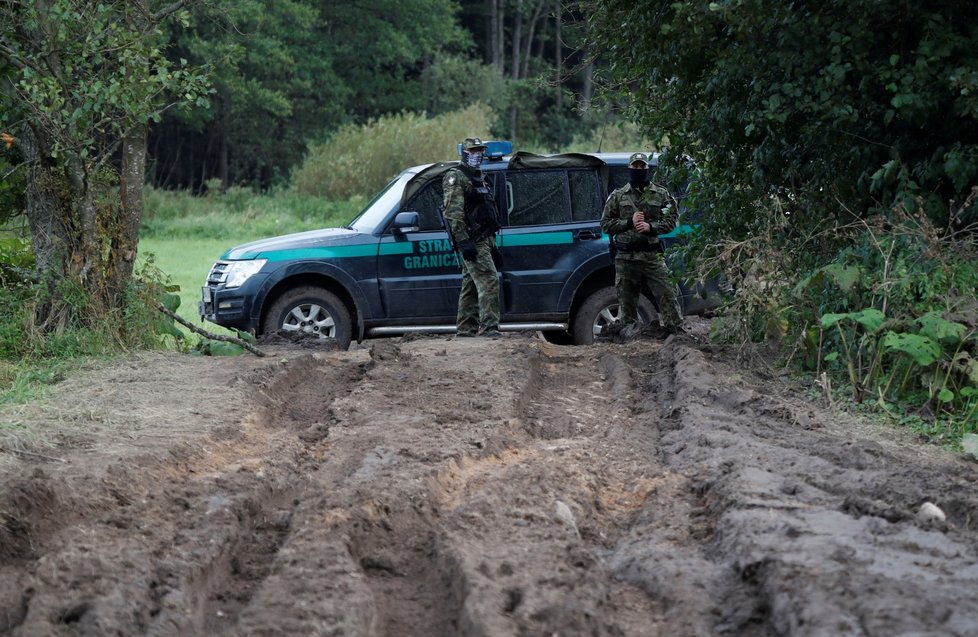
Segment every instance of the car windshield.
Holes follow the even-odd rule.
[[[370,202],[348,226],[349,229],[364,233],[373,233],[387,218],[392,211],[399,205],[405,186],[414,173],[404,172],[394,180]]]

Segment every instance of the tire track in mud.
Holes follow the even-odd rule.
[[[967,634],[978,622],[977,603],[968,596],[978,576],[974,528],[976,471],[971,465],[920,466],[886,446],[817,428],[825,421],[801,407],[731,381],[730,369],[681,342],[562,348],[529,338],[447,339],[377,340],[368,350],[302,356],[265,369],[251,380],[256,409],[245,421],[172,448],[169,456],[141,467],[121,466],[71,504],[79,513],[59,526],[52,521],[66,491],[42,476],[25,482],[37,511],[15,517],[35,525],[13,560],[0,565],[0,635],[326,635],[423,637],[521,635],[826,635]],[[937,501],[950,514],[945,524],[924,524],[913,515],[924,499]]]
[[[3,568],[5,585],[0,588],[0,635],[99,635],[103,634],[152,635],[236,634],[237,615],[247,606],[258,585],[272,573],[276,555],[291,530],[292,510],[303,483],[303,467],[309,460],[296,430],[274,423],[274,415],[290,398],[296,379],[321,366],[315,357],[306,355],[279,369],[270,364],[252,377],[258,408],[241,423],[225,425],[191,443],[180,443],[162,457],[128,459],[108,468],[106,477],[73,490],[41,476],[32,493],[53,492],[41,516],[18,515],[29,526],[30,550],[16,555],[16,569]],[[363,374],[354,363],[334,391],[340,392]],[[60,508],[67,511],[60,524],[52,522]]]
[[[587,489],[565,494],[576,504],[584,546],[600,560],[603,579],[616,606],[612,615],[622,619],[608,629],[610,634],[647,635],[711,635],[718,611],[716,598],[739,588],[720,568],[703,555],[702,544],[712,532],[696,482],[660,463],[661,420],[642,387],[642,375],[615,350],[603,350],[599,359],[588,364],[581,360],[556,361],[539,365],[541,380],[527,385],[529,433],[547,438],[553,433],[552,423],[559,423],[557,433],[568,429],[560,426],[565,411],[573,418],[585,413],[584,445],[592,451],[575,464],[573,473],[591,478]],[[563,397],[564,405],[554,414],[555,397]],[[656,350],[659,345],[645,342],[645,349]],[[552,424],[541,428],[534,419]]]
[[[717,625],[718,634],[863,635],[928,634],[973,635],[978,625],[978,604],[971,593],[978,578],[975,532],[960,512],[974,511],[974,466],[955,462],[932,467],[871,440],[862,440],[850,433],[812,430],[831,418],[798,400],[792,404],[725,380],[731,371],[692,348],[675,343],[662,349],[657,359],[636,360],[636,365],[650,370],[649,407],[664,416],[660,458],[667,468],[692,477],[714,529],[705,546],[705,556],[741,581],[742,587],[728,589]],[[928,499],[954,511],[946,524],[923,521],[916,517],[917,508]]]
[[[625,407],[614,395],[632,386],[627,368],[618,359],[607,359],[604,374],[591,348],[558,348],[540,343],[518,363],[526,372],[519,385],[510,426],[494,443],[501,451],[479,457],[467,456],[438,475],[443,506],[453,513],[452,544],[460,547],[471,592],[466,604],[467,622],[477,628],[472,634],[544,634],[637,635],[667,634],[657,603],[638,589],[613,580],[602,556],[614,542],[620,528],[663,483],[662,476],[639,471],[641,449],[655,442],[649,437],[632,453],[620,453],[614,423],[625,418]]]
[[[308,446],[316,459],[293,515],[293,529],[278,555],[275,573],[260,587],[238,621],[238,633],[253,635],[308,634],[436,636],[459,635],[458,619],[463,583],[450,551],[445,551],[435,508],[423,479],[440,462],[454,454],[463,443],[453,425],[455,416],[488,405],[489,393],[470,392],[460,400],[428,400],[437,393],[417,383],[418,360],[391,341],[380,341],[370,346],[370,359],[357,386],[342,398],[328,402],[317,398],[322,383],[309,382],[297,388],[299,423],[327,409],[332,417],[328,437]],[[453,361],[446,373],[429,363],[426,380],[452,384]],[[447,358],[434,342],[430,363]],[[432,436],[442,437],[442,444],[429,445]]]

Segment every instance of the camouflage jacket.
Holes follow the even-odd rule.
[[[677,221],[676,207],[673,198],[663,187],[651,184],[640,194],[631,184],[626,185],[612,192],[605,205],[600,224],[602,231],[610,235],[611,239],[619,244],[639,244],[643,243],[654,244],[658,243],[658,235],[670,232],[676,227]],[[640,233],[633,228],[632,216],[637,211],[643,211],[645,219],[652,227],[650,233]]]
[[[474,171],[461,163],[458,167],[454,167],[447,172],[443,178],[443,197],[444,209],[443,214],[452,236],[457,243],[469,239],[468,222],[465,211],[472,205],[466,206],[466,199],[475,196],[474,188],[471,181],[471,176]]]

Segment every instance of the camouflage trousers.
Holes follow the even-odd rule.
[[[489,237],[476,243],[477,251],[477,258],[470,262],[460,258],[462,269],[462,284],[459,297],[457,317],[457,333],[462,336],[473,336],[486,331],[498,330],[500,317],[500,303],[497,271],[492,258],[492,248],[495,242],[495,237]]]
[[[646,286],[650,289],[663,326],[669,331],[682,325],[682,317],[676,294],[676,288],[671,280],[662,255],[658,253],[646,252],[623,255],[617,255],[615,261],[616,278],[615,282],[620,308],[619,317],[623,325],[637,324],[639,320],[638,313],[638,303],[641,290]]]

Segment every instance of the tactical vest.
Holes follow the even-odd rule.
[[[499,230],[501,226],[497,209],[491,189],[485,181],[470,175],[468,171],[460,171],[470,180],[471,192],[465,197],[464,206],[464,213],[467,233],[472,241],[478,241],[493,235]]]

